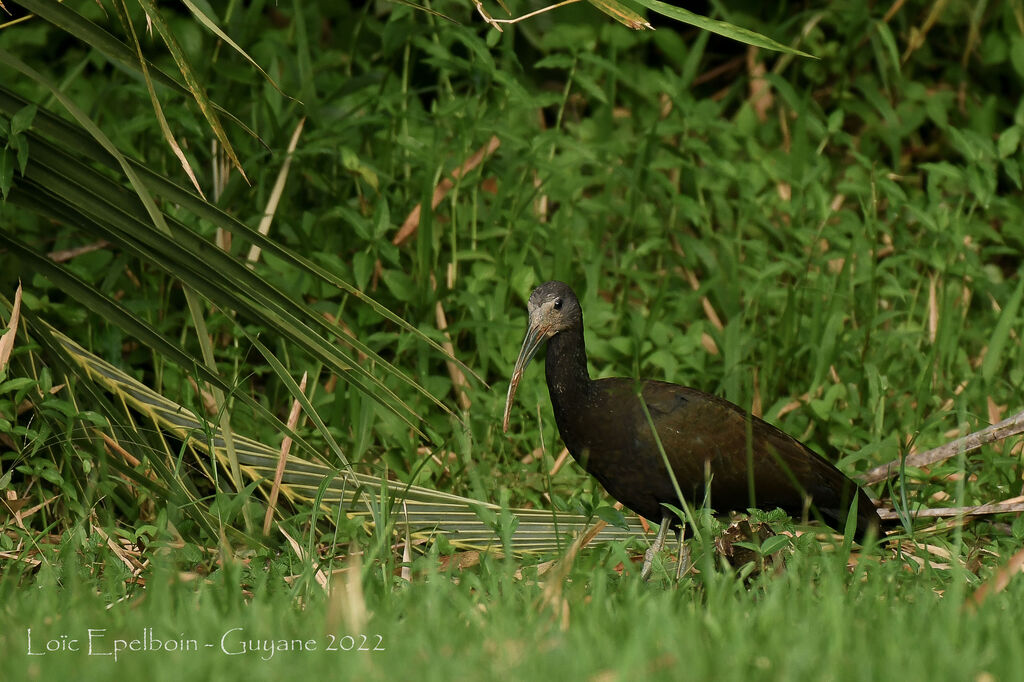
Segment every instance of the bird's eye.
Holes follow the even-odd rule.
[[[561,310],[563,302],[561,298],[556,298],[553,304],[553,308],[557,311],[557,310]]]

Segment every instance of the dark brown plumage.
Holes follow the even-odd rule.
[[[509,386],[503,428],[507,431],[510,409],[523,371],[544,340],[548,340],[546,377],[558,429],[570,453],[613,497],[643,517],[676,523],[661,504],[681,506],[637,395],[639,387],[682,492],[689,505],[703,504],[705,481],[710,479],[710,506],[718,512],[759,508],[767,510],[778,508],[800,518],[808,509],[834,528],[843,530],[853,498],[857,494],[856,539],[861,539],[881,521],[871,501],[857,485],[825,459],[794,438],[724,399],[691,388],[660,381],[637,381],[621,378],[590,380],[584,344],[582,312],[574,292],[564,283],[552,281],[537,287],[529,298],[529,327]]]

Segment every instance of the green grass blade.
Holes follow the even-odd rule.
[[[241,56],[265,78],[276,90],[290,99],[295,100],[282,91],[274,79],[242,48],[225,33],[220,28],[215,21],[206,14],[190,0],[181,0],[200,24],[228,45]]]
[[[1024,291],[1024,277],[1020,282],[1009,300],[1004,307],[994,328],[981,367],[982,376],[986,382],[991,382],[997,371],[1005,362],[1004,352],[1012,330],[1017,327],[1018,315]]]
[[[244,180],[248,183],[248,178],[220,121],[218,114],[206,92],[206,88],[201,82],[169,25],[154,3],[149,0],[139,0],[150,21],[160,35],[178,67],[190,92],[195,100],[208,124],[225,152]]]
[[[715,34],[757,47],[799,56],[813,58],[813,56],[785,45],[763,35],[750,30],[729,23],[693,13],[681,8],[656,0],[633,0],[639,4],[662,15]]]
[[[52,0],[25,0],[18,3],[24,8],[93,48],[111,60],[132,70],[139,70],[139,63],[134,52],[124,43],[96,24],[78,13],[66,4]],[[155,81],[181,94],[189,94],[188,88],[149,61],[148,68]],[[262,140],[251,128],[220,105],[213,103],[215,108],[252,137],[265,146]]]

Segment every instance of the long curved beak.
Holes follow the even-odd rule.
[[[502,425],[503,432],[507,432],[509,425],[510,413],[517,388],[526,367],[543,342],[547,338],[548,326],[531,321],[529,326],[513,371],[508,390]]]

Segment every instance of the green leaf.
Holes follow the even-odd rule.
[[[261,73],[266,80],[277,90],[286,96],[289,96],[282,91],[275,81],[238,45],[226,34],[218,27],[214,20],[209,17],[195,4],[189,0],[182,0],[183,3],[204,27],[233,49],[239,54]]]
[[[0,193],[5,201],[12,186],[13,179],[14,159],[14,154],[9,148],[0,149]]]
[[[43,110],[42,121],[36,120],[36,128],[54,139],[60,148],[87,158],[97,159],[111,167],[116,160],[134,186],[140,178],[145,186],[136,190],[154,224],[165,230],[163,215],[151,204],[149,192],[154,192],[168,201],[178,205],[241,239],[254,243],[268,253],[273,253],[298,269],[353,296],[383,318],[393,323],[457,364],[462,371],[482,382],[482,378],[462,361],[448,353],[439,343],[359,289],[330,271],[288,249],[197,196],[136,162],[125,159],[95,125],[75,107],[70,112],[80,121],[90,137]],[[130,196],[120,189],[114,190],[108,180],[90,188],[91,195],[100,194],[113,207],[133,206]],[[327,334],[341,333],[355,349],[375,358],[378,366],[401,377],[403,382],[410,380],[354,337],[332,327]],[[0,86],[0,109],[10,115],[26,103]],[[82,175],[79,164],[75,169],[61,169],[67,178],[96,178],[90,175]],[[307,322],[319,325],[325,324],[319,315],[306,316]],[[61,188],[47,188],[60,197],[70,185],[61,182]],[[0,50],[0,61],[9,58],[19,68],[28,68]],[[186,262],[192,264],[196,259],[195,255],[182,253]],[[113,214],[119,220],[124,219],[120,208]],[[63,103],[64,95],[58,90],[52,90]],[[431,401],[446,409],[435,397],[428,396]],[[413,384],[413,389],[426,394],[421,386]],[[371,393],[377,399],[381,391],[375,390]],[[254,280],[262,286],[270,286],[264,281]],[[42,78],[37,74],[28,70],[30,76]],[[144,215],[136,215],[136,220],[144,220]],[[215,253],[217,258],[224,258],[224,253]],[[227,308],[236,309],[238,305],[230,304]],[[161,253],[159,258],[162,263],[166,257]],[[130,231],[140,229],[138,223]],[[67,160],[62,160],[62,167],[67,165]],[[52,87],[44,78],[44,85]],[[41,204],[50,209],[52,204]],[[390,248],[390,242],[381,245]],[[209,246],[203,241],[202,248]]]
[[[619,510],[613,507],[604,505],[597,508],[595,512],[596,516],[610,525],[621,528],[627,528],[629,527],[624,514]]]
[[[389,207],[387,201],[382,197],[378,204],[376,212],[377,214],[377,219],[373,235],[374,239],[380,240],[388,233],[392,230],[391,220]]]
[[[830,134],[834,134],[840,131],[842,128],[845,116],[845,112],[841,109],[837,109],[828,116],[827,129]]]
[[[1024,37],[1018,34],[1011,37],[1011,48],[1010,52],[1011,64],[1019,77],[1024,77]]]
[[[29,144],[26,135],[17,135],[10,138],[10,146],[16,150],[16,155],[19,171],[24,176],[29,156]]]
[[[160,35],[173,58],[200,110],[224,151],[244,180],[249,181],[220,121],[217,112],[204,87],[190,63],[169,24],[152,0],[138,0],[152,25]]]
[[[368,252],[359,252],[354,255],[352,264],[353,268],[353,275],[356,287],[361,290],[365,290],[368,286],[373,269],[375,260],[372,254]]]
[[[23,0],[18,3],[29,11],[96,50],[115,62],[134,70],[140,70],[139,62],[133,50],[102,28],[64,4],[53,0]],[[189,92],[186,87],[151,63],[149,67],[155,81],[185,95]],[[254,138],[260,139],[254,131],[220,105],[213,103],[216,109]]]
[[[1014,153],[1018,149],[1021,138],[1021,128],[1016,125],[1005,130],[1000,136],[997,143],[997,148],[998,156],[1005,159]]]
[[[462,25],[458,21],[442,13],[428,7],[422,6],[408,0],[386,0],[395,4],[402,5],[418,10],[443,19],[457,25]],[[498,35],[496,31],[487,33],[489,38],[492,33]]]
[[[356,153],[350,149],[346,148],[342,148],[341,153],[342,164],[348,170],[360,175],[375,191],[379,189],[379,179],[375,171],[363,162],[360,159]]]
[[[34,104],[28,104],[20,110],[12,117],[10,130],[12,135],[16,135],[30,128],[33,120],[36,114],[37,108]]]
[[[772,554],[785,547],[790,543],[790,537],[785,535],[776,535],[766,539],[761,545],[759,550],[762,555],[767,555]]]
[[[28,377],[16,377],[0,384],[0,394],[11,392],[16,392],[28,386],[30,386],[36,383],[35,379]]]
[[[573,58],[566,54],[553,54],[544,57],[533,64],[535,69],[543,68],[558,69],[571,69],[575,62]]]
[[[587,0],[593,5],[605,13],[626,26],[635,30],[654,29],[643,16],[639,15],[622,3],[615,0]]]
[[[813,56],[785,45],[753,31],[732,24],[693,13],[657,0],[634,0],[639,4],[662,15],[707,31],[757,47],[805,57],[814,58]]]
[[[875,32],[883,45],[885,55],[889,58],[892,71],[897,74],[900,72],[900,55],[896,40],[891,30],[886,22],[876,21],[874,25]]]
[[[392,294],[400,301],[405,302],[409,302],[413,300],[416,294],[416,287],[411,277],[407,273],[392,269],[384,269],[381,274],[381,278]]]
[[[608,100],[600,85],[592,78],[581,71],[577,71],[573,76],[573,81],[584,91],[594,98],[602,103],[607,104]]]

